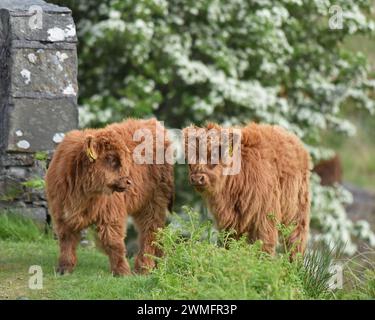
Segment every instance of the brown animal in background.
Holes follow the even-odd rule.
[[[49,207],[53,218],[54,228],[59,240],[60,252],[58,270],[61,274],[73,271],[77,261],[76,248],[80,239],[80,231],[95,223],[100,244],[109,257],[111,270],[114,275],[127,275],[131,273],[128,262],[125,258],[126,250],[124,242],[128,215],[132,216],[139,233],[139,251],[135,260],[135,270],[139,273],[144,273],[154,266],[154,260],[147,255],[160,256],[161,252],[154,246],[155,232],[165,224],[166,210],[171,211],[173,200],[173,167],[168,164],[135,164],[132,154],[139,142],[133,141],[133,134],[140,129],[147,129],[151,131],[155,140],[156,132],[166,131],[156,119],[146,120],[129,119],[121,123],[110,125],[103,129],[88,129],[81,131],[70,131],[58,147],[50,164],[46,177],[46,189]],[[170,143],[166,138],[162,147],[167,148]],[[156,153],[156,144],[154,139],[153,149]]]
[[[342,168],[341,161],[337,153],[333,158],[327,160],[323,160],[314,166],[313,171],[319,175],[321,179],[321,185],[326,186],[332,186],[337,183],[341,184],[342,182]]]
[[[263,250],[269,253],[274,253],[278,240],[278,223],[294,227],[293,231],[286,240],[292,258],[298,253],[304,254],[309,228],[310,196],[309,192],[310,158],[302,143],[296,136],[277,126],[252,123],[241,129],[241,163],[239,175],[223,175],[223,171],[226,166],[221,159],[217,165],[210,162],[210,152],[208,153],[207,164],[189,164],[189,174],[190,182],[202,196],[213,215],[219,229],[229,230],[234,229],[238,237],[246,235],[251,242],[261,239],[263,243]],[[204,129],[207,133],[212,129],[221,130],[220,125],[210,124]],[[185,151],[189,147],[187,137],[189,127],[184,130],[185,136]],[[206,143],[210,148],[210,142]]]

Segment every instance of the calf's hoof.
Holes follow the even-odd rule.
[[[155,261],[151,259],[143,259],[145,260],[140,259],[135,261],[135,273],[141,275],[145,275],[151,272],[154,267],[155,269]]]
[[[57,266],[55,270],[57,271],[55,272],[61,275],[68,274],[68,273],[72,273],[74,268],[74,266],[68,265],[61,265]]]
[[[145,267],[139,267],[134,270],[134,273],[140,275],[146,275],[150,273],[152,269],[152,268],[144,266]]]
[[[128,265],[125,265],[112,269],[112,272],[113,276],[118,277],[126,276],[131,275],[131,271]]]
[[[129,271],[112,271],[112,275],[115,277],[120,277],[127,276],[131,275],[131,272]]]

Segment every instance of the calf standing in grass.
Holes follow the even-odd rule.
[[[240,129],[240,169],[237,175],[223,175],[224,171],[228,165],[234,165],[229,162],[224,163],[221,156],[217,164],[211,162],[211,156],[214,150],[211,143],[216,136],[207,134],[215,130],[220,134],[221,128],[215,124],[210,124],[205,128],[199,130],[203,133],[203,139],[207,139],[208,153],[207,164],[189,164],[189,174],[190,182],[202,196],[214,217],[219,229],[229,230],[233,228],[238,236],[246,235],[251,242],[260,239],[263,243],[263,249],[267,252],[274,253],[278,240],[278,223],[293,227],[286,241],[293,258],[297,252],[303,254],[306,246],[309,227],[310,198],[309,191],[310,162],[309,155],[300,141],[296,136],[277,126],[265,125],[252,123]],[[194,128],[186,128],[184,132],[186,145],[185,152],[189,147],[189,136],[196,134],[195,139],[202,139],[202,134],[194,133]]]
[[[126,220],[128,215],[132,216],[139,233],[139,252],[135,260],[135,271],[142,274],[155,265],[154,261],[147,255],[160,255],[158,248],[154,246],[155,232],[165,224],[166,211],[172,209],[174,189],[173,176],[173,167],[168,164],[135,164],[132,155],[139,142],[132,141],[134,133],[139,130],[150,130],[155,140],[156,132],[166,131],[157,120],[136,120],[130,119],[120,123],[110,125],[103,129],[91,129],[69,132],[58,147],[50,164],[46,177],[46,189],[49,207],[53,218],[54,228],[59,240],[60,252],[58,270],[61,274],[73,271],[77,261],[76,248],[80,238],[80,231],[95,224],[100,244],[109,257],[111,270],[114,275],[126,275],[131,273],[125,256],[126,252],[124,241],[126,229]],[[166,149],[170,143],[166,138],[163,146],[157,146],[154,139],[153,149],[154,156],[158,147]]]

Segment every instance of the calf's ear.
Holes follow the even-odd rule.
[[[97,154],[95,138],[92,136],[87,136],[85,142],[85,146],[84,146],[86,154],[90,161],[90,162],[94,162],[97,158],[98,156]]]
[[[206,128],[208,130],[214,129],[219,130],[222,128],[216,123],[212,122],[207,122],[206,125],[205,129]]]

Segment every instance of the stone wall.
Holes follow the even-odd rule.
[[[46,220],[47,210],[43,189],[37,188],[38,180],[44,177],[46,164],[56,146],[61,140],[65,132],[78,127],[77,96],[78,89],[77,74],[76,32],[70,9],[49,4],[39,0],[0,0],[0,166],[0,209],[11,209],[41,220]]]

